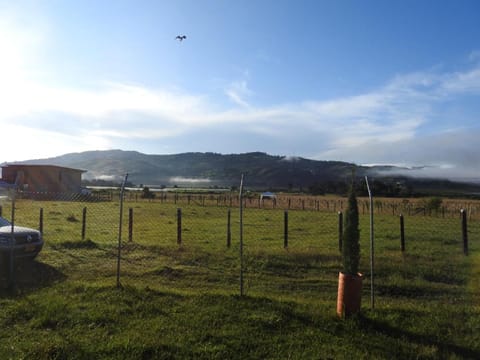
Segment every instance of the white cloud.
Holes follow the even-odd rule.
[[[47,158],[59,155],[59,148],[62,153],[85,151],[95,149],[109,149],[113,145],[107,137],[99,136],[81,131],[75,134],[71,135],[47,129],[35,129],[30,127],[11,124],[3,123],[1,133],[0,152],[3,156],[2,161],[15,161],[29,159]]]
[[[200,129],[210,129],[214,135],[217,128],[238,128],[265,137],[264,145],[274,138],[300,144],[318,136],[327,140],[305,155],[321,158],[363,162],[401,162],[418,163],[422,161],[431,161],[433,157],[418,157],[412,150],[422,148],[417,142],[418,130],[429,123],[432,107],[443,99],[456,96],[463,92],[477,92],[475,85],[479,69],[472,69],[463,73],[433,75],[429,73],[419,73],[395,78],[383,87],[372,92],[350,97],[324,101],[313,101],[257,108],[250,106],[219,111],[217,106],[208,97],[145,87],[140,85],[109,83],[91,90],[45,86],[30,80],[25,86],[21,95],[14,92],[10,94],[10,107],[0,108],[0,124],[7,125],[14,121],[24,127],[7,127],[8,132],[18,134],[29,143],[37,137],[58,139],[45,152],[50,156],[59,151],[63,152],[115,147],[116,139],[165,139],[185,136]],[[392,150],[396,147],[406,147],[412,151],[400,151],[406,158],[397,158]],[[239,92],[249,93],[246,83],[238,83]],[[12,141],[8,146],[14,146]]]
[[[246,99],[254,93],[248,88],[246,79],[241,81],[237,81],[233,82],[229,85],[225,91],[226,95],[236,104],[246,108],[250,107],[250,106]]]
[[[445,91],[447,95],[454,93],[471,93],[478,94],[480,91],[480,68],[477,67],[469,71],[463,72],[457,72],[453,74],[449,74],[445,76],[441,85],[441,90]]]
[[[471,62],[476,62],[480,61],[480,50],[474,50],[469,54],[468,59]]]

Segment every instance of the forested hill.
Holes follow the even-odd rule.
[[[166,185],[181,185],[178,183],[199,183],[227,186],[238,185],[242,172],[247,177],[249,185],[267,188],[292,188],[307,187],[316,182],[344,180],[350,176],[354,165],[346,162],[328,161],[319,161],[296,157],[275,156],[260,152],[224,155],[215,153],[187,153],[168,155],[151,155],[133,151],[110,150],[106,151],[90,151],[78,153],[72,153],[52,158],[25,161],[21,163],[40,164],[50,164],[88,170],[84,175],[84,179],[114,179],[118,181],[125,173],[129,173],[129,181],[135,184]],[[357,175],[362,175],[366,169],[357,166]]]
[[[158,186],[175,186],[230,187],[239,185],[241,174],[245,174],[249,188],[281,190],[301,190],[316,193],[344,193],[350,180],[353,167],[358,179],[368,175],[375,180],[375,190],[378,195],[395,196],[407,196],[420,193],[451,194],[480,193],[480,185],[454,182],[443,179],[416,179],[405,176],[386,176],[393,168],[397,174],[400,168],[388,167],[364,167],[345,162],[312,160],[299,157],[275,156],[260,152],[224,155],[216,153],[187,153],[167,155],[151,155],[134,151],[109,150],[72,153],[52,158],[25,161],[20,163],[56,165],[87,170],[83,178],[91,183],[120,183],[126,173],[129,173],[129,182],[135,185]],[[404,174],[408,175],[408,169],[403,169]]]

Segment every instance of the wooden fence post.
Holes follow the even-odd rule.
[[[177,244],[180,245],[181,245],[182,241],[182,213],[181,208],[178,208],[177,211]]]
[[[227,214],[227,247],[230,248],[231,244],[231,211],[232,210],[228,209]]]
[[[340,210],[338,213],[338,237],[339,251],[342,252],[343,242],[343,214]]]
[[[40,208],[39,219],[39,230],[43,235],[44,223],[43,218],[44,220],[43,213],[43,208]]]
[[[401,247],[401,251],[404,252],[405,250],[405,243],[404,226],[404,218],[403,214],[400,214],[400,235]]]
[[[133,208],[129,208],[129,219],[128,236],[128,241],[131,242],[133,241]]]
[[[284,248],[287,248],[288,246],[288,210],[285,210],[284,213]]]
[[[467,213],[465,209],[463,209],[461,210],[462,220],[462,233],[463,245],[463,249],[464,255],[468,255],[468,236],[467,217]]]
[[[0,206],[0,216],[4,215],[3,214],[3,209],[1,205]]]
[[[82,241],[85,240],[86,230],[86,223],[87,207],[85,207],[83,208],[82,217],[82,230],[81,235]]]

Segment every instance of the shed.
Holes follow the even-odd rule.
[[[86,170],[77,169],[53,165],[12,164],[8,164],[2,167],[2,181],[11,184],[15,184],[21,190],[29,192],[60,193],[79,193],[81,190],[81,176]]]

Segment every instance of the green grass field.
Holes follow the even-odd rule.
[[[123,287],[116,289],[119,203],[37,202],[22,200],[16,203],[16,223],[38,228],[39,210],[43,207],[45,247],[34,263],[17,265],[16,288],[13,292],[3,287],[0,294],[0,352],[2,359],[88,359],[99,358],[122,359],[314,359],[333,358],[337,359],[480,358],[480,223],[469,221],[470,255],[463,256],[459,219],[422,216],[405,218],[406,252],[401,254],[398,217],[383,215],[375,216],[375,310],[370,307],[369,220],[366,215],[361,217],[362,252],[361,269],[365,276],[362,315],[346,320],[337,319],[335,312],[338,272],[341,268],[338,246],[338,216],[335,212],[289,211],[288,248],[284,248],[284,210],[245,208],[244,230],[245,296],[240,297],[239,222],[238,209],[231,209],[231,247],[227,248],[227,208],[182,204],[182,245],[177,244],[177,205],[154,202],[127,202],[124,209],[123,238],[120,279]],[[128,241],[128,208],[133,210],[133,242]],[[82,207],[88,207],[85,239],[81,239]],[[11,210],[5,202],[2,213],[8,218]]]

